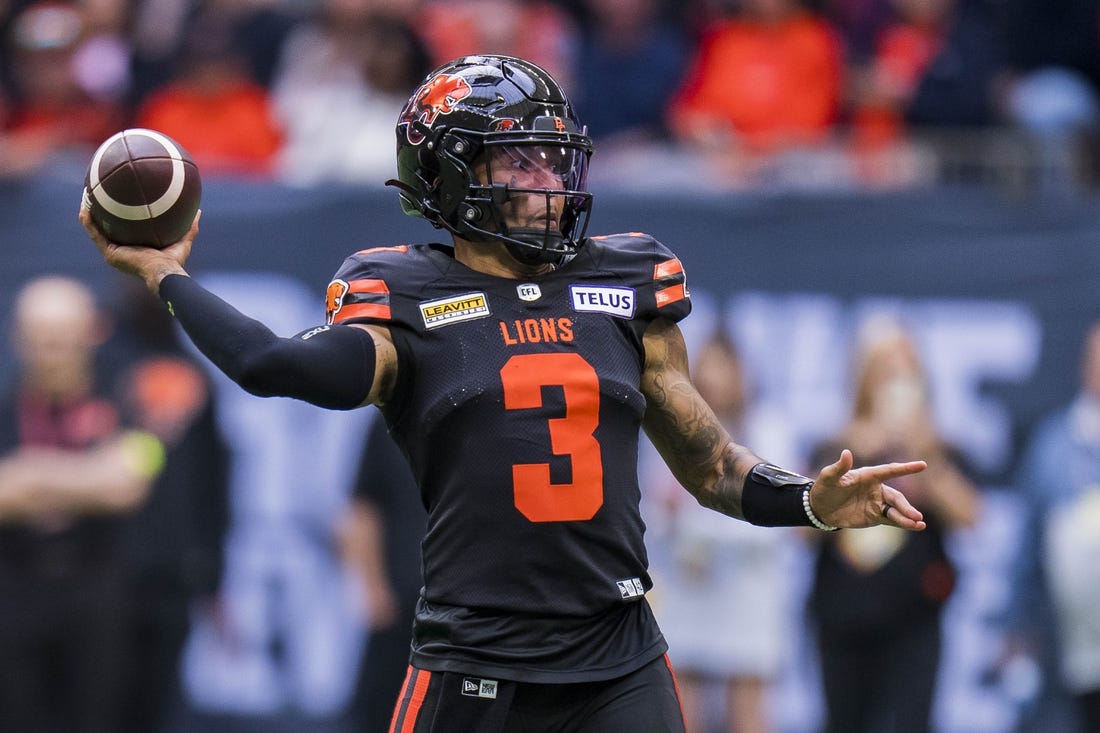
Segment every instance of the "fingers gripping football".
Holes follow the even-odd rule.
[[[184,266],[189,256],[194,238],[198,235],[201,212],[197,213],[187,233],[175,243],[162,249],[147,247],[119,245],[110,241],[94,221],[88,208],[82,205],[78,215],[79,221],[108,264],[124,273],[135,276],[143,280],[152,292],[158,292],[160,280],[168,274],[186,274]]]

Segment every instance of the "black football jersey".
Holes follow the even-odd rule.
[[[528,281],[499,278],[473,271],[454,259],[452,248],[437,244],[366,249],[346,259],[329,288],[327,302],[329,323],[375,323],[390,328],[398,355],[398,382],[393,401],[381,407],[393,436],[410,462],[429,516],[422,547],[424,586],[414,641],[414,662],[426,668],[491,674],[513,679],[570,681],[620,675],[664,652],[664,643],[642,596],[650,589],[637,475],[637,444],[646,402],[639,388],[644,359],[642,337],[649,323],[660,316],[677,322],[689,313],[690,303],[680,262],[661,243],[641,233],[591,238],[572,260],[550,273]]]

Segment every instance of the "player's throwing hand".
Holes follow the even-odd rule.
[[[152,292],[157,293],[161,279],[169,274],[185,274],[184,263],[188,260],[193,242],[198,233],[201,210],[197,213],[189,230],[180,240],[162,249],[142,246],[122,246],[110,241],[95,223],[87,207],[81,206],[78,217],[80,222],[108,264],[124,273],[135,276],[145,281]]]

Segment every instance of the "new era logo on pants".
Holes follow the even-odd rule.
[[[498,680],[471,678],[463,678],[462,685],[462,694],[466,696],[470,696],[491,699],[495,699],[497,695]]]
[[[645,589],[640,578],[631,578],[617,581],[616,584],[622,598],[627,599],[639,597],[645,595]]]

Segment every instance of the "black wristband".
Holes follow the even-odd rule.
[[[759,463],[747,474],[742,493],[742,512],[746,520],[755,525],[764,526],[814,526],[804,506],[804,495],[814,483],[812,479],[780,468],[771,464]]]

